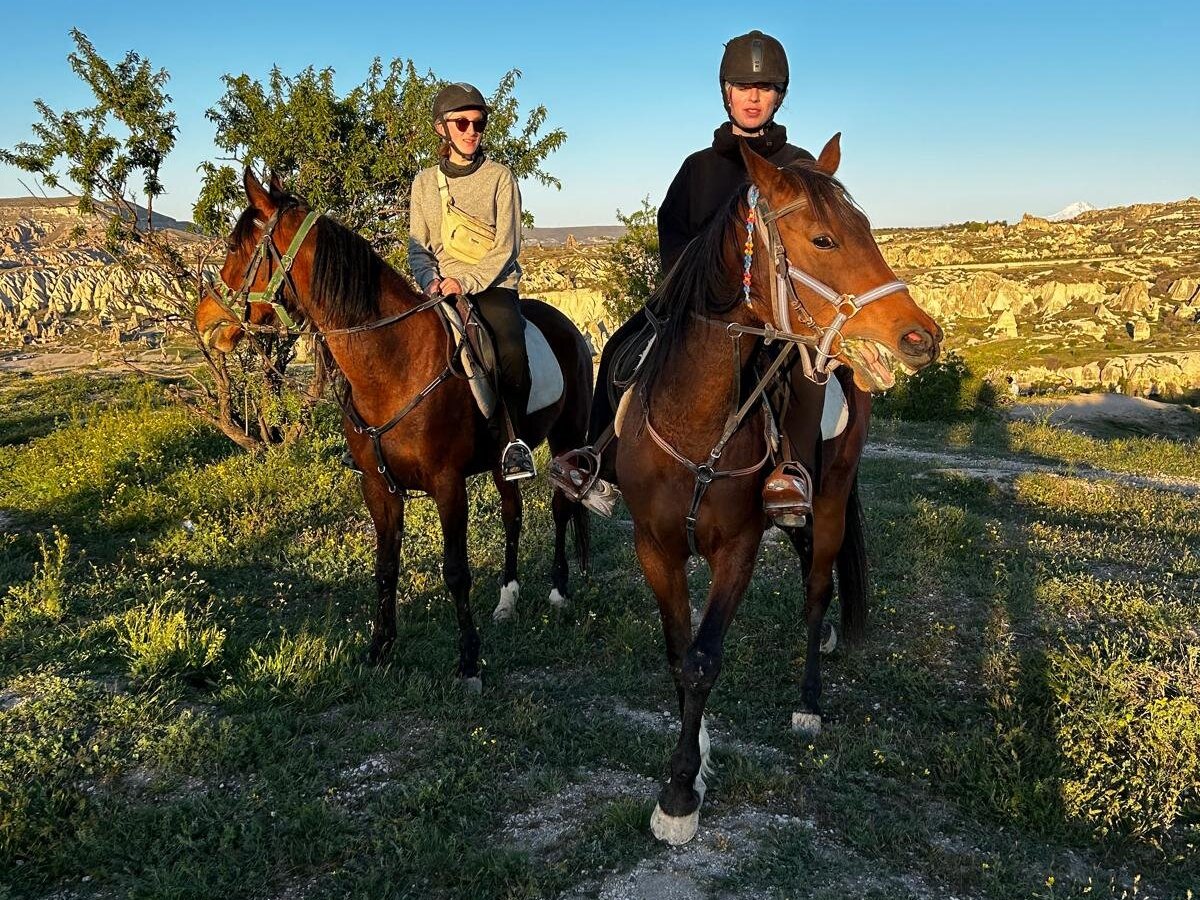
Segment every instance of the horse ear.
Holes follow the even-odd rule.
[[[785,188],[783,175],[777,167],[754,151],[745,140],[740,140],[739,145],[744,163],[751,182],[758,186],[761,190],[772,191]]]
[[[820,171],[830,176],[834,175],[840,164],[841,153],[840,146],[841,133],[839,131],[829,140],[822,150],[814,166]]]
[[[269,177],[269,181],[268,185],[270,193],[274,196],[283,195],[286,191],[282,179],[277,171],[272,170]]]
[[[251,167],[247,166],[244,171],[243,183],[250,205],[259,211],[270,212],[274,210],[275,206],[267,190],[255,174]]]

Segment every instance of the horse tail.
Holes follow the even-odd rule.
[[[570,521],[572,529],[578,567],[580,575],[587,575],[590,567],[591,539],[591,519],[588,509],[580,502],[572,503],[571,517]]]
[[[867,614],[869,582],[863,513],[858,490],[858,479],[856,474],[847,499],[844,538],[836,559],[836,564],[841,611],[841,624],[844,637],[851,643],[860,643],[865,634]]]

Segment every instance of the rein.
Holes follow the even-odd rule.
[[[237,291],[232,291],[219,279],[215,285],[223,309],[236,319],[236,314],[223,301],[243,304],[242,329],[289,335],[307,335],[326,342],[330,336],[359,334],[395,324],[420,313],[432,310],[446,301],[441,295],[431,297],[411,308],[366,323],[334,329],[314,330],[298,329],[282,303],[281,296],[285,283],[291,288],[292,296],[298,298],[298,292],[291,277],[291,270],[299,250],[322,213],[310,209],[282,256],[274,245],[273,235],[284,210],[277,210],[265,224],[262,236]],[[349,381],[338,397],[338,403],[357,434],[365,434],[371,439],[376,461],[376,469],[386,483],[389,493],[394,494],[400,488],[387,467],[381,440],[443,383],[456,375],[450,363],[385,424],[378,426],[369,426],[354,406]],[[250,306],[254,302],[269,303],[285,327],[254,326],[249,320]],[[265,290],[250,291],[263,260],[273,258],[276,264]],[[229,323],[216,322],[206,330],[205,339],[216,328]]]
[[[695,476],[695,485],[685,523],[690,554],[698,555],[695,535],[700,505],[710,484],[716,479],[746,476],[759,472],[772,457],[770,426],[773,417],[764,393],[778,376],[793,348],[798,350],[805,376],[816,384],[825,385],[838,362],[832,355],[834,340],[841,341],[844,324],[868,304],[907,288],[905,283],[896,279],[858,295],[841,293],[790,263],[776,223],[779,219],[807,204],[807,198],[798,198],[773,211],[753,183],[747,193],[746,239],[743,245],[742,302],[750,306],[756,232],[772,262],[771,303],[777,322],[764,324],[761,328],[716,320],[693,311],[693,315],[709,325],[723,326],[731,339],[736,392],[720,438],[703,463],[695,463],[677,450],[651,425],[649,399],[644,385],[638,387],[644,425],[653,442]],[[757,464],[739,469],[717,471],[716,467],[725,448],[761,399],[767,426],[767,452]],[[761,336],[768,345],[777,340],[786,344],[740,406],[741,335]],[[793,281],[800,283],[834,306],[837,314],[828,326],[820,326],[797,297]],[[789,307],[801,315],[801,322],[815,333],[807,336],[786,329],[790,322]],[[597,455],[609,438],[604,436],[592,452]]]

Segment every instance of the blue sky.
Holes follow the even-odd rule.
[[[792,60],[792,86],[778,120],[787,125],[791,141],[816,153],[835,131],[843,131],[843,179],[877,226],[928,225],[972,219],[1017,219],[1025,210],[1045,215],[1079,199],[1100,206],[1178,199],[1200,193],[1200,73],[1193,45],[1200,30],[1200,3],[928,2],[761,3],[757,14],[745,3],[500,3],[206,2],[191,4],[48,2],[12,4],[4,13],[5,64],[0,69],[0,147],[27,139],[38,96],[59,110],[85,103],[88,97],[67,66],[70,27],[80,27],[110,61],[132,48],[169,71],[181,137],[164,173],[169,192],[157,208],[186,219],[199,184],[195,166],[216,154],[205,112],[220,96],[222,73],[265,75],[274,63],[290,74],[308,65],[334,67],[341,90],[361,81],[373,56],[412,58],[418,67],[490,90],[508,67],[524,71],[517,93],[526,105],[544,103],[569,140],[546,166],[564,182],[561,192],[526,183],[523,198],[541,226],[607,224],[648,196],[657,204],[685,155],[708,144],[723,115],[715,74],[725,39],[757,27],[782,39]],[[18,171],[0,165],[0,196],[22,196]]]

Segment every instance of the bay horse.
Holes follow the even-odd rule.
[[[731,335],[750,334],[809,346],[800,358],[815,382],[827,377],[834,360],[850,365],[860,389],[890,385],[889,354],[914,370],[936,359],[942,335],[936,323],[918,307],[881,255],[865,215],[853,205],[834,175],[840,161],[839,135],[833,136],[816,161],[778,169],[742,145],[750,186],[738,192],[689,246],[650,302],[666,316],[618,415],[620,437],[616,450],[616,475],[632,517],[637,555],[659,606],[667,654],[681,715],[681,730],[651,822],[655,836],[675,845],[690,840],[697,830],[710,749],[703,711],[721,669],[724,637],[751,578],[766,520],[760,494],[769,453],[770,413],[758,403],[761,384],[747,396],[741,383],[758,350],[752,342],[731,341]],[[821,624],[829,598],[828,590],[810,594],[805,608],[808,635],[802,703],[807,715],[819,717]],[[712,578],[705,609],[693,636],[685,563],[694,550],[708,562]],[[830,464],[856,467],[860,437],[851,436]],[[797,412],[819,422],[819,404]],[[793,528],[790,535],[799,550],[803,539]]]
[[[388,657],[396,638],[396,594],[407,490],[425,491],[436,503],[443,534],[443,577],[455,607],[459,633],[458,676],[473,690],[480,688],[480,641],[469,603],[472,580],[467,553],[468,519],[467,476],[491,471],[500,497],[505,539],[505,559],[497,621],[512,615],[518,595],[517,564],[523,505],[519,486],[502,478],[497,462],[501,449],[474,401],[467,379],[455,377],[447,328],[434,308],[439,300],[420,294],[358,235],[284,190],[277,178],[264,186],[248,168],[243,180],[248,202],[231,235],[220,277],[226,288],[247,300],[246,319],[254,324],[272,324],[278,318],[300,317],[312,323],[345,379],[347,394],[342,398],[343,426],[353,459],[364,474],[360,485],[376,531],[375,577],[377,601],[367,660],[375,665]],[[542,331],[562,373],[563,391],[556,402],[527,416],[526,441],[532,448],[547,440],[553,453],[575,445],[585,437],[592,390],[591,354],[582,335],[564,314],[541,301],[523,300],[524,317]],[[587,511],[555,490],[552,501],[555,535],[550,602],[560,607],[570,598],[564,534],[573,524],[579,567],[587,570],[590,527]],[[197,327],[218,348],[232,347],[243,331],[229,309],[210,296],[198,306]]]

